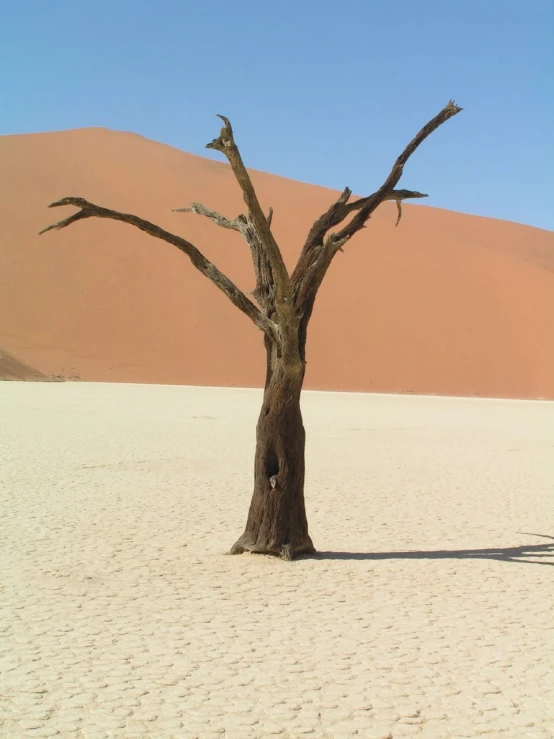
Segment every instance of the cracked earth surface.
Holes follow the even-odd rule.
[[[226,552],[242,531],[250,498],[255,423],[261,397],[259,391],[121,385],[0,383],[0,479],[2,587],[0,598],[0,737],[231,739],[381,737],[544,739],[554,738],[554,664],[553,571],[554,404],[533,402],[307,393],[302,401],[308,437],[306,497],[310,531],[320,557],[288,562],[254,555],[228,556]]]

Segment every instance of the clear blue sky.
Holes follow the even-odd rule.
[[[347,184],[360,196],[377,189],[403,145],[452,97],[465,111],[433,135],[414,156],[406,170],[402,186],[430,193],[429,205],[554,229],[554,0],[286,0],[156,0],[2,0],[0,30],[0,134],[100,126],[135,132],[193,153],[219,157],[203,148],[220,130],[214,112],[231,117],[247,166],[341,190]]]

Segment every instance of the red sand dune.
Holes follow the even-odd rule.
[[[54,378],[48,377],[33,367],[27,364],[0,347],[0,380],[4,381],[8,380],[29,381],[49,381]]]
[[[199,201],[232,217],[243,210],[241,195],[226,164],[191,155],[131,134],[101,129],[88,129],[54,133],[1,137],[0,256],[0,343],[47,375],[77,376],[83,380],[210,385],[260,386],[264,377],[262,340],[258,330],[175,249],[120,223],[92,220],[38,238],[39,229],[70,214],[70,209],[47,210],[47,204],[66,195],[81,196],[108,207],[135,213],[188,237],[246,291],[254,288],[249,250],[236,233],[224,231],[197,215],[171,213],[171,209]],[[520,225],[419,206],[405,206],[403,222],[395,229],[396,207],[388,202],[335,260],[321,290],[310,328],[306,388],[554,399],[554,234]],[[253,176],[264,207],[274,206],[273,229],[291,267],[312,221],[335,199],[336,192],[254,171]]]

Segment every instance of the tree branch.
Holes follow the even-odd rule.
[[[403,200],[408,199],[424,198],[429,196],[426,194],[420,193],[416,191],[402,190],[393,190],[390,194],[385,197],[384,200],[392,200],[396,201],[398,214],[397,220],[394,227],[397,227],[402,217],[402,204]]]
[[[428,136],[446,121],[459,113],[462,109],[451,100],[433,119],[426,124],[405,148],[395,162],[387,178],[381,187],[371,195],[350,203],[351,190],[346,187],[339,197],[313,225],[309,233],[292,276],[295,309],[301,318],[301,330],[304,339],[317,292],[334,256],[353,235],[363,228],[375,209],[386,200],[393,200],[397,202],[398,215],[396,226],[400,221],[402,214],[401,203],[406,199],[428,197],[416,191],[394,189],[402,176],[404,167],[408,159]],[[331,229],[341,224],[351,213],[357,213],[340,231],[329,234]]]
[[[395,162],[389,175],[378,191],[350,206],[350,210],[355,209],[351,206],[355,205],[358,213],[339,233],[340,239],[346,236],[350,238],[363,227],[375,209],[386,199],[399,199],[391,196],[402,175],[405,164],[409,158],[426,138],[444,123],[454,116],[461,112],[462,108],[456,105],[451,99],[448,104],[430,121],[426,124],[405,148]],[[413,193],[403,197],[414,197]],[[415,197],[422,197],[420,193],[417,193]]]
[[[408,159],[428,136],[441,125],[462,110],[451,100],[434,118],[425,125],[406,147],[400,156],[396,160],[390,173],[386,180],[379,190],[371,195],[350,203],[351,190],[347,188],[343,191],[336,202],[315,222],[310,231],[302,252],[301,258],[304,253],[323,243],[324,238],[330,229],[340,224],[354,211],[360,211],[354,224],[354,229],[349,230],[350,237],[365,224],[371,214],[382,201],[394,199],[398,202],[403,199],[426,196],[416,191],[394,190],[401,176],[405,165]]]
[[[248,218],[256,230],[265,250],[275,283],[276,308],[279,313],[281,302],[290,302],[292,294],[292,289],[289,276],[282,255],[270,229],[272,212],[266,217],[260,205],[252,182],[243,162],[238,148],[235,142],[230,121],[224,116],[218,115],[225,125],[221,129],[219,137],[206,145],[206,148],[213,149],[223,153],[228,160],[237,181],[242,191],[244,199],[248,209]]]
[[[246,242],[250,249],[252,257],[256,280],[256,286],[250,295],[254,296],[266,316],[274,311],[274,301],[272,272],[262,243],[256,229],[248,218],[241,214],[231,221],[215,211],[209,209],[197,202],[193,202],[190,208],[174,209],[173,212],[194,213],[205,216],[223,228],[238,231]],[[274,210],[270,207],[266,220],[270,226]]]
[[[182,238],[164,230],[156,225],[131,214],[127,214],[101,207],[78,197],[66,197],[49,205],[50,208],[71,205],[81,209],[77,212],[66,218],[43,229],[40,234],[53,230],[60,230],[79,220],[91,217],[105,218],[130,224],[154,237],[172,244],[189,257],[193,265],[216,285],[231,301],[238,308],[246,315],[268,336],[273,338],[277,336],[277,325],[263,314],[253,302],[249,300],[243,292],[198,250],[193,244]]]
[[[173,209],[172,212],[193,213],[204,216],[208,218],[218,225],[224,228],[239,231],[240,228],[237,220],[229,220],[217,212],[209,209],[197,202],[193,202],[190,208]]]

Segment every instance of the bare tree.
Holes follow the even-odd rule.
[[[250,248],[256,279],[253,302],[190,242],[138,217],[101,207],[79,197],[67,197],[53,203],[48,207],[77,206],[77,212],[43,230],[62,229],[80,220],[93,217],[110,219],[127,223],[175,246],[189,258],[194,266],[207,277],[263,332],[267,361],[267,367],[263,403],[257,426],[253,495],[244,533],[230,550],[233,555],[246,551],[279,555],[284,559],[315,551],[308,529],[304,498],[305,458],[305,433],[300,406],[300,399],[306,364],[305,351],[308,326],[318,290],[334,257],[356,233],[363,228],[373,212],[385,200],[395,200],[398,208],[398,224],[402,215],[401,204],[406,199],[428,197],[423,193],[396,188],[408,158],[431,133],[462,109],[451,101],[421,129],[396,160],[388,177],[375,193],[350,202],[352,191],[347,187],[323,215],[317,219],[310,230],[293,273],[289,275],[280,250],[271,229],[272,209],[264,213],[235,141],[231,124],[223,115],[220,135],[206,146],[225,154],[243,194],[247,213],[230,220],[198,203],[176,212],[191,212],[210,219],[221,227],[239,232]]]

